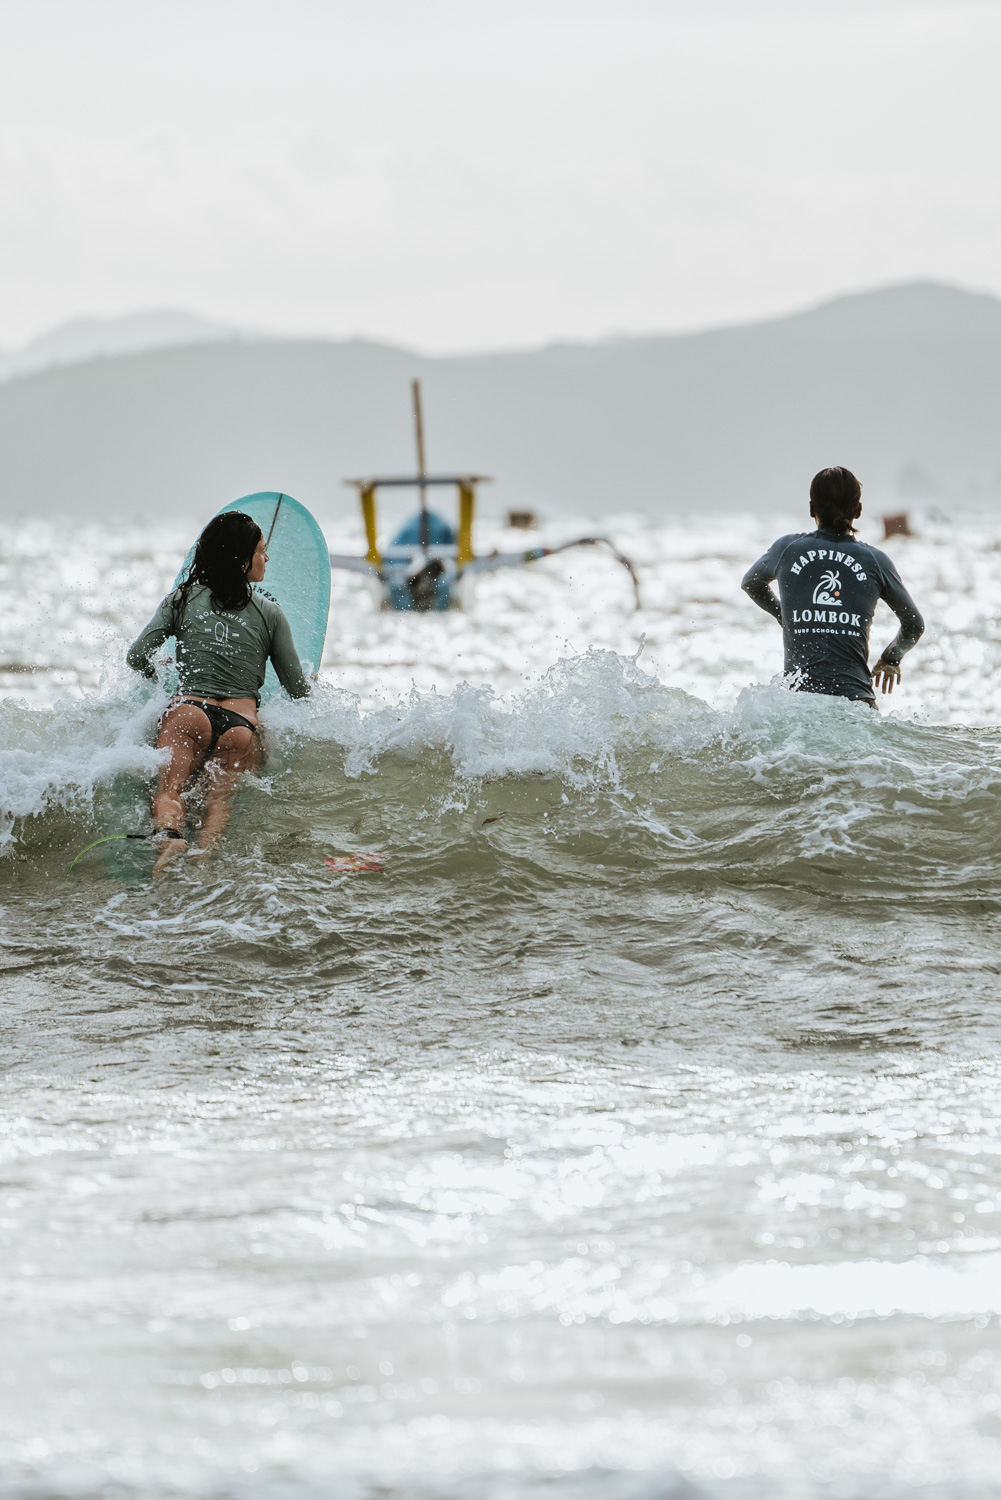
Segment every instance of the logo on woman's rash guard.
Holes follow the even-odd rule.
[[[838,605],[841,601],[841,582],[840,573],[830,570],[822,575],[813,593],[813,605]]]

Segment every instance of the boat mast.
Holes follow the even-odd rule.
[[[430,527],[426,495],[426,482],[427,476],[425,454],[422,406],[420,380],[414,378],[412,382],[412,395],[414,414],[420,496],[420,545],[426,552],[430,543]]]

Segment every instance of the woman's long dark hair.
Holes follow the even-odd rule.
[[[226,610],[243,609],[251,600],[251,588],[246,575],[263,532],[253,519],[242,512],[223,512],[211,520],[198,538],[192,563],[179,591],[178,607],[183,614],[191,589],[198,583],[210,588],[213,605]]]
[[[826,529],[855,537],[853,522],[861,515],[861,484],[851,471],[841,466],[833,466],[820,471],[812,481],[810,489],[810,513],[816,519],[819,529]]]

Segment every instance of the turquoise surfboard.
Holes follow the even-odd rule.
[[[236,511],[249,515],[260,527],[266,542],[269,558],[264,582],[256,589],[270,596],[280,605],[290,624],[295,647],[308,672],[320,670],[329,609],[330,569],[327,545],[318,523],[305,507],[286,493],[258,492],[226,504],[218,514]],[[260,696],[264,703],[282,690],[270,662]],[[193,559],[195,546],[191,547],[173,586],[180,585]]]

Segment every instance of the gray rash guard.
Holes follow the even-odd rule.
[[[309,693],[286,616],[269,595],[254,590],[250,603],[240,610],[215,609],[208,586],[193,585],[181,616],[180,589],[167,596],[127,653],[127,665],[148,678],[156,677],[151,657],[169,636],[176,639],[180,689],[184,694],[223,699],[253,698],[258,703],[269,659],[282,685],[291,698],[302,698]]]
[[[823,529],[811,533],[782,536],[746,573],[741,586],[759,606],[774,616],[784,628],[785,672],[796,676],[795,687],[808,692],[872,700],[874,696],[868,662],[870,629],[877,601],[882,598],[900,619],[900,630],[891,645],[882,652],[882,661],[895,666],[920,637],[925,624],[888,555],[845,534]],[[769,584],[778,582],[778,599]]]

